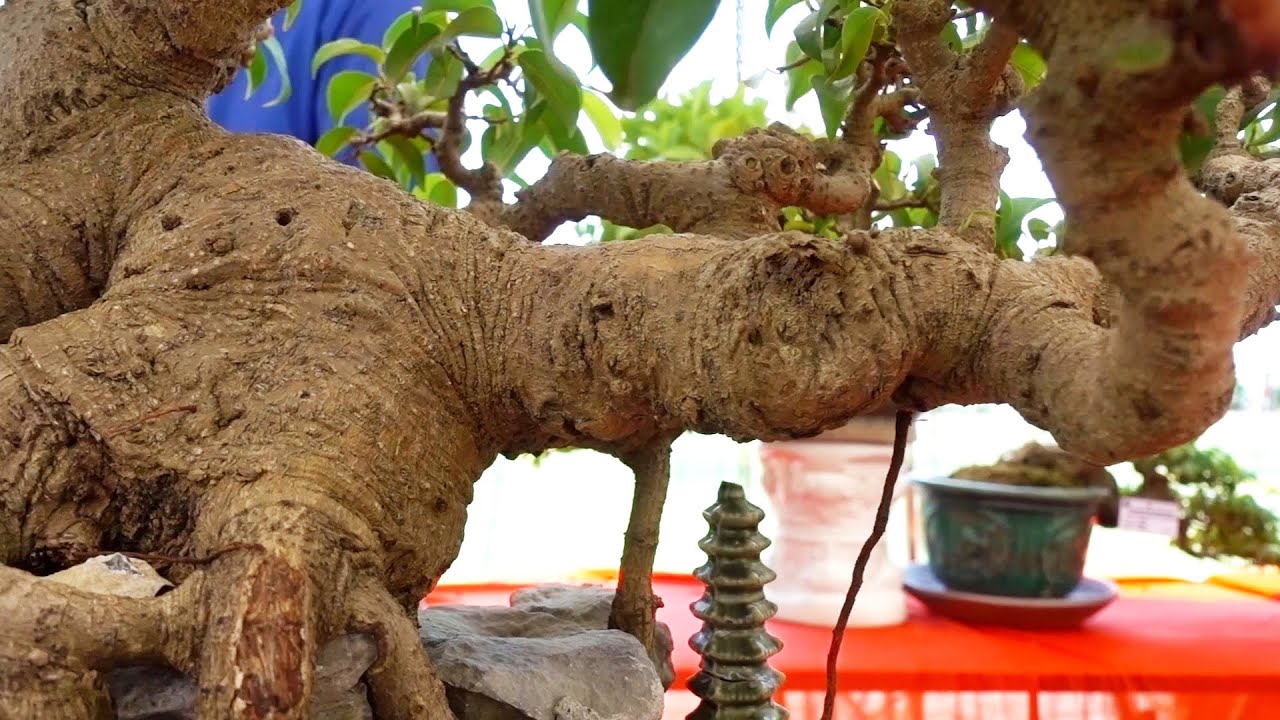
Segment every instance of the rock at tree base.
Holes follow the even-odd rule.
[[[641,644],[626,632],[606,629],[614,593],[613,589],[549,585],[513,593],[510,607],[436,606],[420,612],[422,638],[438,674],[448,687],[451,705],[461,720],[657,720],[663,712],[663,683]],[[670,633],[664,628],[667,643],[670,647]]]
[[[450,704],[460,720],[658,720],[663,712],[663,684],[655,667],[638,641],[624,632],[607,629],[614,590],[549,584],[513,593],[510,607],[435,606],[419,612],[422,640],[446,688]],[[324,645],[317,659],[315,693],[310,720],[373,720],[362,675],[377,659],[377,642],[367,634],[341,636]],[[129,666],[109,673],[107,680],[119,720],[195,720],[195,681],[169,668]],[[659,646],[667,651],[664,666],[669,672],[671,639],[668,627],[659,624]],[[108,568],[116,573],[135,573],[137,569],[120,567]]]

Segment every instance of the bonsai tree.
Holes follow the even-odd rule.
[[[429,143],[447,180],[468,196],[466,211],[445,207],[448,191],[348,168],[289,138],[227,135],[206,120],[201,102],[236,73],[284,0],[9,0],[0,11],[4,241],[0,250],[0,608],[0,715],[89,719],[109,713],[101,674],[123,664],[164,663],[198,678],[201,719],[306,717],[318,646],[346,632],[375,635],[380,656],[366,677],[378,719],[449,716],[443,691],[423,653],[410,610],[457,555],[472,484],[495,457],[570,445],[612,452],[635,469],[637,487],[614,621],[643,639],[651,638],[654,600],[647,586],[672,439],[686,430],[769,440],[818,434],[886,401],[917,411],[948,403],[1007,402],[1072,452],[1100,465],[1148,455],[1190,441],[1225,411],[1233,390],[1232,345],[1272,321],[1280,294],[1280,246],[1274,161],[1266,158],[1276,123],[1266,80],[1280,58],[1280,27],[1272,4],[1253,0],[1150,1],[986,0],[958,9],[938,0],[824,1],[795,26],[796,66],[821,101],[826,126],[816,138],[775,124],[717,142],[711,160],[635,161],[582,153],[573,129],[588,100],[550,50],[556,32],[581,22],[616,107],[629,112],[647,103],[710,18],[716,3],[590,0],[584,21],[565,3],[534,1],[534,33],[509,33],[493,59],[466,56],[457,38],[506,32],[485,0],[431,2],[390,30],[371,79],[348,75],[329,96],[336,111],[366,101],[383,113],[380,130],[325,139],[378,165],[379,145],[400,147],[410,174]],[[992,119],[1019,108],[1066,217],[1059,253],[1026,261],[998,253],[1003,151],[988,139]],[[936,219],[921,207],[900,226],[867,228],[858,216],[882,212],[882,141],[925,115],[938,148]],[[53,583],[39,575],[110,549],[164,558],[175,589],[157,598],[112,597]],[[466,97],[514,81],[523,100],[480,136],[485,165],[464,165]],[[594,215],[628,228],[670,227],[672,233],[576,248],[540,243],[560,224]],[[510,198],[501,179],[524,149],[545,146],[557,155],[549,170]],[[784,229],[790,207],[841,223],[834,234]],[[416,52],[434,52],[433,73],[414,79],[403,70]],[[769,19],[798,2],[771,2]]]
[[[1183,515],[1175,543],[1180,549],[1199,557],[1235,557],[1261,564],[1280,564],[1280,522],[1272,512],[1258,504],[1253,497],[1239,492],[1240,484],[1256,479],[1252,474],[1242,469],[1228,453],[1218,449],[1202,449],[1192,442],[1132,463],[1144,480],[1134,492],[1134,496],[1174,501],[1182,505]]]
[[[1108,490],[1108,498],[1098,507],[1097,516],[1099,524],[1105,527],[1115,527],[1118,519],[1119,488],[1115,479],[1105,466],[1098,465],[1055,447],[1034,442],[1024,445],[993,464],[962,467],[951,473],[953,477],[961,479],[1035,487],[1079,488],[1098,487]]]

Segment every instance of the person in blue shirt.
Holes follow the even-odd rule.
[[[273,26],[283,51],[293,92],[285,102],[273,107],[266,107],[267,103],[279,94],[281,87],[280,69],[273,66],[263,84],[247,99],[248,73],[242,69],[230,85],[208,101],[207,110],[212,120],[231,132],[276,134],[293,136],[311,145],[336,125],[326,107],[326,90],[332,77],[343,70],[374,71],[373,61],[362,56],[346,55],[328,60],[313,79],[311,68],[314,54],[325,43],[342,38],[352,38],[381,47],[384,33],[400,16],[421,4],[419,0],[307,0],[291,28],[284,30],[285,10],[273,17]],[[358,128],[366,128],[370,121],[367,103],[351,113],[342,124]],[[428,61],[424,57],[415,69],[420,77],[424,75]]]

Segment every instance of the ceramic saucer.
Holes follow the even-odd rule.
[[[937,578],[926,564],[914,564],[903,572],[903,584],[906,591],[919,600],[932,612],[966,623],[1039,630],[1072,628],[1078,626],[1114,600],[1119,592],[1112,582],[1084,577],[1077,587],[1064,598],[1021,598],[996,596],[950,590]]]

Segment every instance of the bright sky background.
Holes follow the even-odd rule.
[[[769,101],[769,119],[820,129],[822,125],[815,97],[811,94],[798,103],[794,113],[785,112],[786,77],[771,70],[782,65],[786,46],[796,23],[806,12],[803,3],[791,9],[777,24],[772,39],[765,34],[764,15],[768,0],[741,0],[742,77],[759,79],[751,95]],[[738,42],[739,26],[736,0],[722,0],[717,15],[698,43],[672,73],[662,90],[663,96],[674,97],[710,79],[713,83],[713,97],[733,94],[738,84]],[[1026,128],[1019,114],[1013,112],[994,123],[992,138],[1010,150],[1010,161],[1002,177],[1003,187],[1013,196],[1050,197],[1054,194],[1035,153],[1022,136]],[[1260,391],[1268,384],[1280,385],[1280,328],[1274,326],[1237,346],[1237,373],[1243,383]],[[607,91],[609,83],[598,70],[584,74],[591,61],[585,37],[571,26],[558,38],[555,49],[557,56],[576,70],[587,86]],[[906,140],[892,142],[890,147],[906,160],[935,151],[932,138],[921,131]],[[521,29],[530,26],[527,0],[495,0],[501,18]],[[544,172],[548,161],[536,151],[519,167],[519,174],[526,179],[538,178]],[[1054,224],[1060,217],[1060,211],[1054,203],[1030,214]],[[564,227],[553,237],[557,241],[574,242],[578,239],[571,225]],[[587,132],[592,151],[605,149],[591,131]],[[467,160],[479,163],[477,142]],[[579,5],[585,12],[585,0]]]

